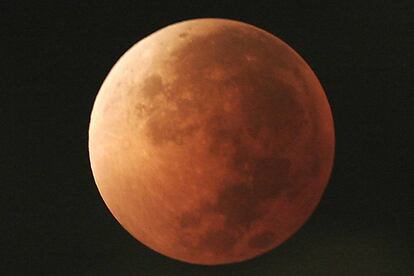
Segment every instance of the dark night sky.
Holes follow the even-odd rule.
[[[179,1],[164,4],[151,0],[144,4],[128,4],[123,0],[111,5],[81,1],[76,3],[45,5],[33,0],[31,4],[0,4],[1,65],[4,69],[1,81],[1,202],[1,249],[6,257],[0,258],[0,271],[7,275],[274,275],[406,275],[414,273],[412,264],[414,244],[408,242],[413,219],[412,184],[409,179],[413,158],[411,145],[413,141],[413,112],[412,75],[413,19],[414,5],[407,1],[389,1],[387,6],[384,1],[359,1],[357,5],[342,1],[324,6],[295,4],[291,1],[274,1],[273,5],[256,0],[249,4],[189,4]],[[292,238],[270,253],[244,263],[214,267],[190,265],[166,258],[141,245],[118,224],[105,206],[94,183],[89,164],[87,145],[89,117],[95,96],[111,67],[126,50],[143,37],[171,23],[196,17],[223,17],[247,22],[273,33],[295,48],[315,71],[325,89],[333,111],[337,141],[335,165],[330,183],[318,208],[306,225]]]

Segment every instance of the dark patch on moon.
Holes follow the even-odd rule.
[[[228,231],[222,230],[210,230],[200,238],[198,246],[204,250],[204,249],[218,255],[226,253],[230,251],[234,246],[238,238],[232,233]]]
[[[254,236],[250,239],[248,243],[249,247],[256,249],[262,249],[270,246],[275,239],[275,234],[269,231],[266,231],[264,232]]]
[[[172,91],[170,88],[162,84],[162,79],[159,75],[155,74],[146,79],[140,91],[151,104],[136,103],[135,107],[139,114],[143,117],[147,118],[146,130],[146,134],[154,144],[159,145],[169,142],[175,143],[181,145],[186,137],[191,136],[196,130],[200,128],[199,122],[192,121],[190,116],[198,113],[197,110],[198,105],[189,100],[184,99],[180,99],[175,90]],[[166,103],[169,103],[176,108],[170,108],[166,107]]]
[[[286,159],[271,158],[269,159],[260,159],[253,161],[253,168],[250,174],[250,181],[235,183],[223,183],[224,190],[219,194],[216,204],[211,207],[211,211],[225,215],[225,223],[227,227],[235,228],[241,230],[245,230],[254,222],[260,219],[265,215],[264,211],[259,208],[261,203],[265,203],[269,200],[276,199],[281,191],[286,190],[289,185],[289,175],[290,161]]]
[[[155,96],[160,95],[158,94],[164,93],[165,89],[162,80],[161,76],[158,74],[152,74],[152,75],[148,77],[143,81],[143,85],[140,91],[144,96],[150,100],[153,100]]]
[[[192,213],[185,213],[181,215],[180,220],[180,226],[183,228],[189,228],[197,226],[200,224],[200,217],[195,215]]]

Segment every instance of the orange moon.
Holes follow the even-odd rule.
[[[101,86],[92,110],[89,132],[89,149],[92,171],[100,193],[110,211],[123,227],[138,240],[153,250],[172,258],[191,263],[212,265],[239,262],[267,252],[284,242],[302,226],[317,206],[330,177],[334,155],[334,127],[329,103],[319,81],[307,63],[288,45],[270,33],[248,24],[227,19],[195,19],[168,26],[144,38],[127,51],[114,66]]]

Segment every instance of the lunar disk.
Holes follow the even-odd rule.
[[[325,94],[316,76],[307,64],[292,48],[276,37],[256,27],[236,21],[221,19],[196,19],[173,24],[154,33],[138,42],[124,54],[114,66],[103,83],[94,104],[89,129],[89,149],[92,171],[100,193],[109,209],[122,226],[138,240],[150,248],[169,257],[191,263],[211,265],[238,262],[255,257],[276,247],[293,235],[305,222],[319,202],[330,176],[334,154],[334,129],[330,107]]]

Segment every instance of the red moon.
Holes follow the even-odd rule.
[[[212,265],[239,262],[267,252],[284,242],[302,226],[317,206],[331,174],[334,155],[334,131],[332,115],[327,98],[316,76],[304,60],[288,45],[273,35],[249,24],[223,19],[196,19],[173,24],[150,35],[137,43],[125,53],[113,67],[99,91],[92,110],[89,132],[89,149],[92,171],[100,193],[109,209],[122,226],[138,240],[153,250],[172,258],[191,263]]]

